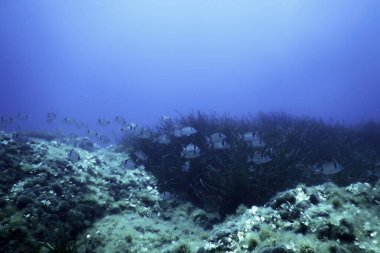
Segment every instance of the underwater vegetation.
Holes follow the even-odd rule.
[[[292,116],[285,113],[260,113],[255,116],[238,119],[223,115],[197,112],[181,116],[177,119],[163,119],[156,127],[149,129],[130,126],[119,146],[119,150],[131,152],[134,164],[141,164],[157,178],[160,191],[187,195],[193,203],[199,205],[207,210],[218,211],[223,217],[234,212],[239,205],[243,204],[247,206],[264,204],[276,193],[295,186],[300,183],[314,185],[331,180],[340,185],[345,185],[362,180],[372,181],[378,179],[373,170],[380,159],[380,125],[374,121],[355,126],[349,126],[339,123],[327,123],[319,119]]]
[[[253,252],[257,253],[280,252],[300,253],[321,252],[325,253],[340,252],[373,253],[380,251],[379,211],[380,195],[379,123],[371,122],[350,126],[304,117],[296,117],[282,113],[263,113],[250,118],[238,119],[214,114],[194,113],[175,119],[163,118],[155,128],[147,129],[131,123],[123,125],[124,139],[118,146],[101,147],[86,137],[58,136],[41,132],[7,133],[0,130],[0,252],[84,252],[88,253],[189,252]],[[102,124],[110,124],[103,120]]]
[[[78,246],[76,241],[74,240],[70,240],[70,236],[66,231],[64,228],[59,228],[55,235],[52,235],[51,238],[50,242],[43,242],[42,245],[45,249],[47,249],[46,253],[77,253],[78,251]]]

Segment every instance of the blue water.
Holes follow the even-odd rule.
[[[179,113],[185,114],[193,110],[212,111],[238,116],[259,111],[284,111],[297,115],[308,115],[327,119],[331,118],[350,123],[370,119],[380,119],[380,4],[377,0],[353,1],[349,0],[323,1],[245,1],[205,0],[127,1],[106,0],[76,1],[50,1],[46,0],[26,1],[2,0],[0,7],[0,115],[14,115],[22,111],[32,116],[28,121],[15,124],[12,128],[49,129],[57,127],[46,124],[46,112],[56,112],[60,120],[64,117],[73,117],[89,124],[95,124],[96,119],[103,117],[110,119],[122,114],[127,120],[149,125],[155,123],[161,115],[175,116]]]

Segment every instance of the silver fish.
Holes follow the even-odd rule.
[[[123,132],[128,133],[133,133],[133,132],[138,130],[138,125],[134,123],[129,123],[128,125],[124,125],[120,130]]]
[[[171,141],[168,135],[162,134],[164,135],[160,135],[156,141],[161,144],[165,144],[166,145],[170,143],[171,143]]]
[[[149,139],[151,137],[151,133],[147,130],[145,129],[141,129],[136,133],[136,137],[140,138],[141,139]]]
[[[344,169],[344,167],[339,164],[335,162],[327,162],[323,164],[320,166],[318,171],[323,174],[328,175],[336,174]]]
[[[132,122],[128,124],[129,127],[133,129],[134,129],[139,125],[137,124]]]
[[[182,137],[182,135],[181,130],[176,129],[173,131],[173,135],[176,137]]]
[[[172,119],[168,116],[162,115],[160,119],[163,121],[168,121]]]
[[[68,136],[70,140],[71,139],[75,139],[79,137],[77,134],[73,133],[70,132]]]
[[[247,142],[249,146],[253,147],[254,148],[260,148],[265,146],[266,144],[260,137],[256,136],[253,140]]]
[[[225,141],[224,140],[220,141],[211,143],[210,147],[213,147],[214,149],[221,150],[230,148],[230,145]]]
[[[173,194],[172,194],[169,192],[165,191],[165,192],[160,193],[160,196],[161,200],[169,200],[173,198]]]
[[[86,127],[86,124],[82,122],[76,122],[75,125],[78,129],[82,129]]]
[[[120,131],[124,133],[128,134],[134,131],[127,126],[124,127],[120,128]]]
[[[126,122],[125,118],[121,116],[116,116],[115,118],[115,122],[120,123],[118,124],[124,125]]]
[[[57,115],[55,113],[49,112],[47,115],[47,119],[48,123],[50,123],[55,119]]]
[[[213,143],[222,141],[226,139],[226,135],[225,135],[222,133],[219,132],[211,134],[210,138],[209,139],[210,142],[214,142]]]
[[[78,152],[77,152],[73,149],[71,149],[68,154],[68,159],[73,163],[75,163],[79,161],[80,160],[80,156]]]
[[[259,165],[267,163],[273,160],[272,159],[270,156],[259,153],[255,153],[255,154],[248,158],[248,161],[249,163],[252,162]]]
[[[376,162],[375,167],[373,170],[373,172],[372,172],[375,176],[380,178],[380,162]]]
[[[136,167],[136,163],[131,159],[130,158],[126,159],[123,163],[123,166],[127,169],[135,169]]]
[[[101,143],[106,144],[111,142],[111,141],[108,137],[103,135],[99,135],[98,138]]]
[[[200,148],[193,144],[188,144],[187,146],[183,148],[183,150],[181,154],[181,158],[182,157],[189,159],[196,158],[200,156],[201,155],[201,151]]]
[[[184,136],[189,136],[194,134],[198,131],[195,128],[188,126],[189,127],[185,127],[181,129],[181,135]]]
[[[18,113],[17,116],[17,118],[21,120],[25,120],[29,119],[30,115],[29,117],[29,114],[22,113]]]
[[[134,151],[135,156],[140,160],[144,162],[146,162],[147,158],[147,156],[143,151],[139,150],[138,149],[135,153]]]
[[[181,171],[184,172],[188,172],[190,168],[190,161],[185,161],[185,162],[181,167]]]
[[[87,130],[87,135],[91,137],[95,137],[98,136],[98,133],[92,130],[88,129]]]
[[[245,133],[241,136],[239,137],[243,140],[249,142],[249,141],[253,141],[255,139],[256,135],[256,133],[252,132],[247,132]]]
[[[2,124],[7,125],[5,124],[10,124],[14,121],[13,117],[9,116],[1,116],[0,121]]]
[[[74,118],[65,117],[63,120],[64,123],[68,125],[75,125],[76,121]]]
[[[250,146],[256,148],[264,147],[266,145],[264,141],[260,138],[257,132],[253,133],[254,132],[246,132],[241,136],[239,137],[243,140]]]
[[[106,119],[102,118],[97,120],[97,124],[101,126],[108,126],[110,123],[111,122]]]

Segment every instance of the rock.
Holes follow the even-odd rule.
[[[59,202],[57,210],[60,213],[66,213],[70,210],[70,206],[69,202],[65,201],[60,201],[62,202]]]
[[[51,187],[54,192],[59,196],[61,196],[64,192],[64,188],[58,184],[54,183],[56,184],[52,184]]]
[[[318,195],[316,193],[312,193],[309,198],[309,199],[311,203],[311,204],[315,205],[319,204],[320,201]]]
[[[86,138],[80,138],[78,141],[77,146],[82,149],[87,151],[92,152],[95,150],[94,143],[89,138],[85,137]]]
[[[34,202],[32,198],[29,197],[24,195],[20,195],[20,197],[19,195],[16,201],[16,206],[18,209],[22,209],[26,207],[29,204]]]
[[[339,240],[343,242],[350,243],[355,241],[355,236],[354,232],[353,225],[347,221],[343,219],[338,226],[330,223],[325,224],[318,229],[317,233],[317,237],[320,239]]]
[[[278,209],[283,204],[289,204],[294,205],[296,202],[296,197],[294,193],[290,191],[289,191],[282,193],[273,198],[269,203],[269,206],[273,209]]]
[[[259,252],[262,253],[293,253],[293,251],[291,250],[286,249],[284,246],[276,246],[274,247],[266,247]]]
[[[40,132],[34,131],[32,132],[28,132],[27,135],[28,137],[35,138],[43,140],[50,141],[54,140],[57,137],[54,135],[50,134],[46,132]]]
[[[0,198],[0,208],[4,208],[7,204],[7,202],[4,198]]]

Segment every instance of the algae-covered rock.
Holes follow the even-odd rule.
[[[294,253],[294,251],[290,250],[283,246],[277,246],[273,247],[267,247],[261,250],[260,253]]]
[[[104,253],[147,252],[171,253],[176,252],[213,253],[219,252],[290,253],[320,253],[343,252],[371,253],[380,252],[380,219],[378,215],[380,211],[380,184],[357,183],[342,187],[329,183],[313,186],[300,185],[291,189],[273,195],[265,205],[245,207],[241,205],[234,214],[222,218],[217,212],[211,212],[192,205],[187,196],[171,192],[162,192],[157,179],[141,165],[132,168],[124,168],[123,163],[131,154],[115,152],[112,148],[96,148],[91,151],[78,147],[74,142],[62,142],[58,139],[21,142],[14,142],[9,134],[1,133],[0,138],[0,163],[3,169],[0,173],[0,252],[43,252],[41,243],[52,243],[52,237],[58,229],[63,228],[67,233],[67,240],[78,242],[78,252]],[[72,149],[77,151],[81,159],[75,162],[69,160],[67,154]]]

